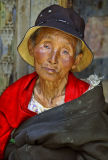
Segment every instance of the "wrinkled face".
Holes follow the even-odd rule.
[[[39,76],[44,79],[47,80],[54,81],[65,77],[71,69],[74,64],[75,58],[75,49],[77,41],[74,37],[73,37],[64,33],[64,32],[49,28],[43,28],[40,32],[36,39],[36,45],[32,47],[32,56],[34,56],[34,63],[35,69]]]

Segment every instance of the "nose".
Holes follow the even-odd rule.
[[[49,62],[53,64],[56,64],[57,62],[57,52],[59,51],[55,50],[53,51],[52,52],[49,58]]]

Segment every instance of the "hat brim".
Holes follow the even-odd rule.
[[[33,55],[32,57],[29,53],[28,46],[28,41],[31,35],[38,29],[43,27],[47,27],[52,28],[60,30],[75,37],[80,40],[81,40],[82,44],[82,48],[81,51],[83,54],[83,55],[80,62],[77,66],[75,70],[72,71],[75,72],[80,72],[86,68],[92,63],[93,57],[94,57],[92,52],[88,46],[87,46],[86,42],[77,36],[73,34],[68,33],[62,30],[55,27],[55,28],[54,27],[44,26],[33,26],[35,27],[31,27],[26,33],[25,36],[17,48],[18,51],[20,55],[26,62],[32,66],[34,66],[34,60]]]

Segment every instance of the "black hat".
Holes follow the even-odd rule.
[[[30,56],[28,49],[28,41],[30,37],[35,31],[41,27],[47,27],[57,29],[62,31],[75,37],[80,40],[81,40],[82,44],[81,53],[82,51],[83,55],[82,58],[75,71],[78,72],[79,72],[85,69],[90,64],[91,64],[93,57],[93,55],[90,49],[87,45],[85,41],[84,40],[84,33],[85,25],[84,21],[73,9],[69,8],[64,8],[58,5],[52,5],[41,11],[41,12],[37,18],[34,26],[29,29],[26,34],[23,40],[18,47],[18,50],[23,59],[28,63],[33,66],[34,66],[34,60],[32,56]]]

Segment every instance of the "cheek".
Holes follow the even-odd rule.
[[[70,70],[72,66],[74,63],[74,58],[72,57],[65,57],[67,58],[63,58],[61,61],[62,66],[66,72],[67,69],[68,70]]]
[[[44,62],[47,58],[47,55],[43,49],[39,48],[35,48],[34,51],[34,58],[35,62],[38,62],[40,64]]]

